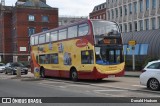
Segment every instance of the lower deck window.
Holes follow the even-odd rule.
[[[82,51],[81,54],[81,63],[84,64],[93,64],[94,63],[93,52],[92,50],[87,50],[89,51]]]

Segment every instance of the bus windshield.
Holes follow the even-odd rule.
[[[107,35],[108,34],[111,32],[114,32],[112,31],[119,33],[120,32],[117,24],[113,22],[103,21],[92,21],[94,30],[94,34],[95,36],[99,36],[103,34]]]
[[[96,64],[105,65],[112,65],[122,63],[123,61],[122,49],[114,48],[111,49],[106,47],[95,47],[95,50],[96,54],[95,52],[96,57],[95,55],[96,59]]]
[[[95,50],[96,64],[107,65],[118,64],[124,62],[123,57],[123,52],[122,52],[123,50],[121,34],[119,29],[118,24],[114,23],[115,22],[103,21],[97,20],[93,20],[92,22],[94,35],[95,43]]]
[[[119,28],[117,24],[113,22],[105,21],[93,20],[92,22],[94,35],[95,37],[94,36],[95,40],[95,44],[97,44],[99,39],[106,37],[120,37],[120,32]]]

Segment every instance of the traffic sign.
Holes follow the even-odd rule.
[[[131,46],[135,46],[136,45],[136,41],[135,40],[131,40],[127,43]]]

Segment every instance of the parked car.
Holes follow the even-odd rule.
[[[159,90],[160,90],[160,60],[156,60],[158,61],[153,61],[148,63],[142,71],[144,72],[140,75],[140,84],[147,86],[147,88],[151,89],[152,90],[156,90],[154,91]]]
[[[10,74],[15,75],[17,71],[17,68],[20,67],[21,69],[21,73],[28,74],[28,68],[25,67],[22,63],[14,62],[12,63],[7,63],[5,67],[5,74],[12,73]]]
[[[5,64],[4,63],[0,63],[0,73],[3,73],[5,69]]]

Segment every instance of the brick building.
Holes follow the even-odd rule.
[[[89,14],[90,19],[102,19],[106,20],[106,2],[101,4],[100,4],[94,7],[93,11]]]
[[[46,0],[19,0],[15,3],[17,4],[13,7],[9,6],[1,6],[0,25],[0,38],[1,42],[0,43],[0,61],[8,62],[9,61],[25,61],[29,60],[30,56],[30,48],[29,39],[30,35],[36,33],[44,31],[50,29],[54,29],[52,28],[58,27],[58,10],[57,8],[53,8],[46,4]]]

